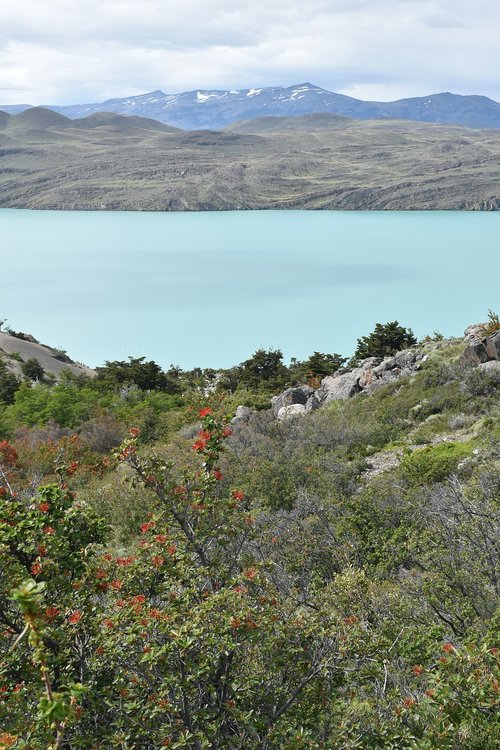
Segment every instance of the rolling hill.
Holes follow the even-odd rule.
[[[52,209],[189,210],[278,209],[435,209],[498,210],[500,206],[500,132],[395,120],[361,121],[326,113],[289,117],[260,118],[233,124],[225,131],[184,131],[144,118],[98,113],[74,121],[43,108],[34,108],[17,115],[0,114],[0,207]]]

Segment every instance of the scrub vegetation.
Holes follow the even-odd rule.
[[[269,407],[270,397],[296,382],[316,383],[345,364],[340,355],[314,352],[308,360],[286,366],[279,350],[260,351],[229,371],[163,369],[141,358],[104,364],[93,378],[69,373],[52,380],[32,362],[14,377],[0,357],[0,747],[14,750],[85,749],[155,750],[165,747],[194,750],[491,750],[500,746],[500,656],[499,631],[500,377],[463,361],[464,342],[436,336],[415,344],[428,354],[419,371],[380,387],[376,392],[333,403],[299,417],[279,422]],[[358,354],[377,355],[376,342],[387,348],[389,332],[413,345],[412,334],[393,322],[358,340]],[[254,408],[231,422],[237,406],[244,404]]]

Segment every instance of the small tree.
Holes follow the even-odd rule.
[[[283,363],[283,354],[281,350],[277,349],[273,349],[265,350],[260,347],[250,358],[239,365],[237,369],[237,378],[244,386],[257,388],[262,384],[273,387],[281,387],[286,383],[289,377],[289,372],[287,367]]]
[[[43,379],[45,373],[44,369],[40,363],[36,358],[29,358],[22,366],[22,371],[25,376],[30,379],[40,381]]]
[[[354,364],[368,357],[387,357],[417,344],[417,340],[411,329],[405,329],[397,320],[385,324],[377,323],[373,332],[367,336],[361,337],[357,342],[357,347],[351,363]]]
[[[298,379],[314,377],[322,377],[333,374],[345,364],[347,359],[336,353],[332,354],[328,354],[315,351],[307,360],[297,363],[293,369]]]

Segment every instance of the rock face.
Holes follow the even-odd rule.
[[[465,340],[469,343],[463,355],[464,361],[473,364],[478,365],[492,361],[500,361],[500,330],[489,336],[480,338],[482,328],[472,326],[465,330]],[[474,328],[477,330],[470,331]]]
[[[420,364],[424,359],[423,353],[413,350],[405,350],[393,356],[384,359],[373,357],[363,360],[355,368],[342,368],[333,375],[324,378],[316,391],[307,386],[298,386],[288,389],[272,399],[272,409],[279,420],[289,419],[325,405],[335,400],[346,400],[360,393],[370,394],[383,385],[404,376],[407,376],[419,369]]]

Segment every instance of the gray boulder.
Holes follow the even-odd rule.
[[[497,331],[492,335],[484,339],[485,348],[488,355],[491,360],[500,360],[500,331]]]
[[[346,400],[359,393],[362,389],[359,383],[360,378],[364,373],[363,368],[354,368],[354,369],[339,376],[334,375],[325,377],[322,381],[320,388],[316,391],[316,395],[321,405],[325,405],[334,400]]]
[[[465,350],[463,356],[464,361],[468,363],[477,365],[478,364],[486,362],[490,359],[484,341],[478,339],[474,339],[469,344]]]
[[[478,369],[489,374],[493,375],[497,375],[500,377],[500,360],[490,360],[490,361],[482,363],[478,365]]]
[[[286,406],[282,406],[279,410],[277,414],[277,419],[280,421],[288,420],[298,416],[302,416],[306,411],[306,406],[303,404],[294,403]]]
[[[254,412],[252,408],[242,405],[240,405],[236,408],[235,415],[231,421],[232,424],[236,424],[240,422],[246,422],[251,416]]]
[[[302,385],[296,387],[288,388],[282,393],[271,400],[272,408],[275,414],[277,415],[283,407],[287,407],[293,405],[301,405],[305,406],[314,393],[313,389],[306,385]]]
[[[471,343],[475,340],[483,338],[483,332],[486,325],[485,323],[479,324],[472,324],[465,329],[464,335],[464,339],[466,343]]]

